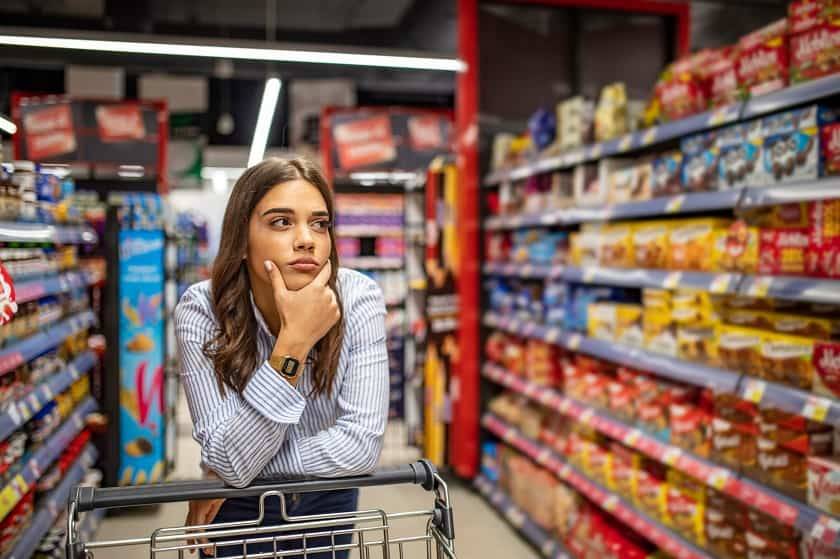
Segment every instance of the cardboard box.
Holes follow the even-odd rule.
[[[808,462],[808,503],[812,506],[834,515],[840,515],[840,461],[833,458],[825,458],[809,457]]]
[[[631,304],[616,304],[616,317],[615,340],[619,343],[634,347],[642,347],[644,338],[642,328],[642,306]]]
[[[670,223],[666,221],[655,221],[653,222],[641,222],[635,226],[633,234],[633,247],[634,265],[639,268],[652,269],[667,269],[670,250],[669,244],[670,230]]]
[[[840,278],[840,199],[813,202],[809,205],[810,215],[810,233],[807,262],[806,266],[808,275],[832,278]]]
[[[718,189],[718,175],[719,153],[716,140],[716,132],[711,131],[685,137],[681,141],[681,149],[683,156],[683,164],[681,172],[681,182],[683,190],[691,192],[713,191]]]
[[[661,155],[654,160],[652,167],[652,197],[662,196],[678,194],[683,190],[681,177],[683,161],[683,152],[675,150]]]
[[[806,275],[810,238],[810,228],[797,228],[779,229],[762,229],[759,234],[759,250],[758,273],[766,275]]]
[[[633,251],[634,247],[634,225],[618,223],[618,224],[608,225],[601,230],[601,240],[599,257],[600,264],[610,267],[628,268],[634,266],[635,262]]]
[[[817,78],[836,72],[840,67],[840,23],[838,17],[840,10],[836,2],[830,0],[818,2],[811,0],[807,2],[795,2],[790,5],[790,13],[797,12],[796,16],[791,15],[790,55],[790,82],[795,83]]]
[[[784,447],[769,439],[758,437],[757,442],[757,454],[758,476],[760,480],[771,485],[791,497],[804,501],[807,494],[807,460],[805,456]]]
[[[722,324],[719,331],[718,348],[718,358],[722,367],[760,377],[762,363],[761,359],[762,331],[754,329]]]
[[[683,118],[704,111],[708,104],[708,65],[720,55],[713,51],[705,49],[675,61],[669,65],[661,75],[654,88],[654,96],[658,104],[661,120],[666,122]]]
[[[725,106],[736,102],[739,98],[739,94],[736,67],[737,49],[730,47],[719,50],[719,57],[709,65],[708,72],[707,90],[710,107],[716,107]]]
[[[669,408],[670,432],[671,444],[681,447],[699,456],[708,457],[710,446],[710,440],[707,428],[709,421],[708,413],[700,407],[690,404],[671,404]]]
[[[768,184],[773,184],[817,179],[821,174],[821,145],[820,128],[837,120],[837,112],[822,105],[812,105],[769,116],[763,119],[762,124],[764,141],[763,160],[763,173]]]
[[[736,63],[736,70],[739,88],[743,97],[748,97],[767,93],[778,90],[786,86],[788,82],[788,70],[787,19],[782,19],[742,37],[738,44],[739,50]]]
[[[763,138],[760,119],[746,123],[740,123],[724,128],[718,132],[716,141],[719,155],[718,174],[718,188],[722,190],[732,188],[744,186],[761,186],[764,174],[760,172],[762,158]]]
[[[582,164],[574,167],[573,178],[573,185],[575,202],[579,205],[584,206],[596,206],[606,203],[608,191],[606,180],[602,183],[600,179],[601,174],[599,171],[600,164]]]
[[[835,18],[840,12],[840,3],[836,0],[792,0],[788,6],[788,15],[789,33],[794,34],[812,29],[824,22]]]
[[[670,250],[669,268],[679,270],[714,271],[717,267],[720,259],[719,246],[717,242],[718,233],[727,229],[731,223],[729,220],[714,218],[700,218],[698,219],[681,220],[673,222],[670,237]]]
[[[723,246],[720,250],[721,255],[720,266],[723,270],[752,274],[757,271],[759,256],[759,228],[748,225],[744,220],[736,220],[727,230],[725,234],[720,237],[723,241]]]
[[[814,350],[812,358],[812,363],[814,368],[813,391],[818,394],[832,398],[840,398],[840,343],[832,342],[818,342],[814,343]],[[836,448],[840,452],[840,447]]]
[[[558,130],[560,149],[565,150],[577,148],[591,142],[593,138],[592,133],[595,105],[593,101],[587,100],[581,96],[577,96],[560,103],[557,110],[558,116]]]
[[[652,167],[650,163],[643,163],[612,172],[609,179],[610,184],[608,200],[610,204],[615,204],[646,200],[651,198],[652,190]]]
[[[714,326],[682,326],[677,328],[677,334],[678,356],[683,359],[714,365],[718,362],[718,343],[717,328]]]
[[[814,369],[812,362],[812,357],[814,346],[814,340],[797,336],[789,336],[766,331],[762,338],[760,353],[762,376],[767,380],[783,383],[809,391],[813,383]]]
[[[642,322],[643,334],[644,338],[643,347],[648,350],[658,353],[674,357],[678,356],[677,331],[677,327],[671,316],[671,310],[667,308],[653,308],[645,307],[643,311]]]

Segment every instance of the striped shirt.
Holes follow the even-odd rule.
[[[309,396],[312,388],[311,364],[307,363],[296,388],[281,377],[267,361],[276,341],[252,299],[252,308],[258,324],[257,348],[259,365],[241,395],[230,389],[220,394],[211,361],[204,354],[202,347],[213,336],[218,324],[211,307],[210,281],[204,281],[189,288],[176,307],[174,320],[180,360],[181,376],[194,426],[193,437],[201,445],[201,467],[212,470],[230,485],[244,488],[256,478],[309,476],[336,477],[370,473],[379,460],[388,412],[389,378],[384,318],[385,306],[381,291],[374,281],[360,273],[342,268],[338,272],[337,288],[341,295],[345,320],[344,341],[331,395]]]

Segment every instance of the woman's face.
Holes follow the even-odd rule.
[[[264,260],[272,260],[281,273],[289,290],[299,290],[310,283],[328,260],[332,250],[332,246],[329,229],[332,217],[328,214],[326,202],[318,189],[306,180],[298,179],[276,185],[263,196],[254,209],[249,222],[247,258],[250,276],[268,284],[270,280],[264,266]]]

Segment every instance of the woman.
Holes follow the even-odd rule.
[[[303,159],[269,159],[246,170],[233,188],[224,217],[220,248],[209,280],[190,287],[175,309],[175,327],[181,362],[181,375],[194,425],[193,436],[201,447],[202,469],[233,486],[245,487],[258,477],[345,476],[371,473],[378,461],[387,417],[388,397],[388,360],[385,340],[384,299],[376,283],[360,273],[339,268],[333,227],[334,205],[330,189],[318,167]],[[190,502],[187,525],[253,520],[258,516],[259,498]],[[358,496],[355,490],[285,496],[287,512],[292,516],[354,511]],[[282,524],[279,499],[268,499],[263,525]],[[217,548],[217,555],[242,555],[242,545]],[[273,550],[273,543],[262,547],[248,546],[248,554]],[[300,539],[277,548],[300,549]],[[317,539],[307,538],[307,548],[319,546]],[[350,536],[336,537],[337,543],[350,543]],[[309,553],[307,557],[334,557]]]

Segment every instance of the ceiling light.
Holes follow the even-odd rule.
[[[0,130],[1,130],[11,135],[15,134],[17,131],[17,127],[14,122],[6,117],[0,115]]]
[[[140,41],[127,41],[71,38],[67,37],[17,35],[2,34],[0,38],[0,45],[26,47],[78,50],[117,53],[197,57],[262,61],[346,65],[457,72],[464,71],[466,66],[462,60],[448,58],[374,54],[275,48],[245,47]]]
[[[248,167],[256,164],[263,160],[269,135],[281,86],[281,81],[277,78],[270,78],[266,82],[258,116],[248,160]]]

